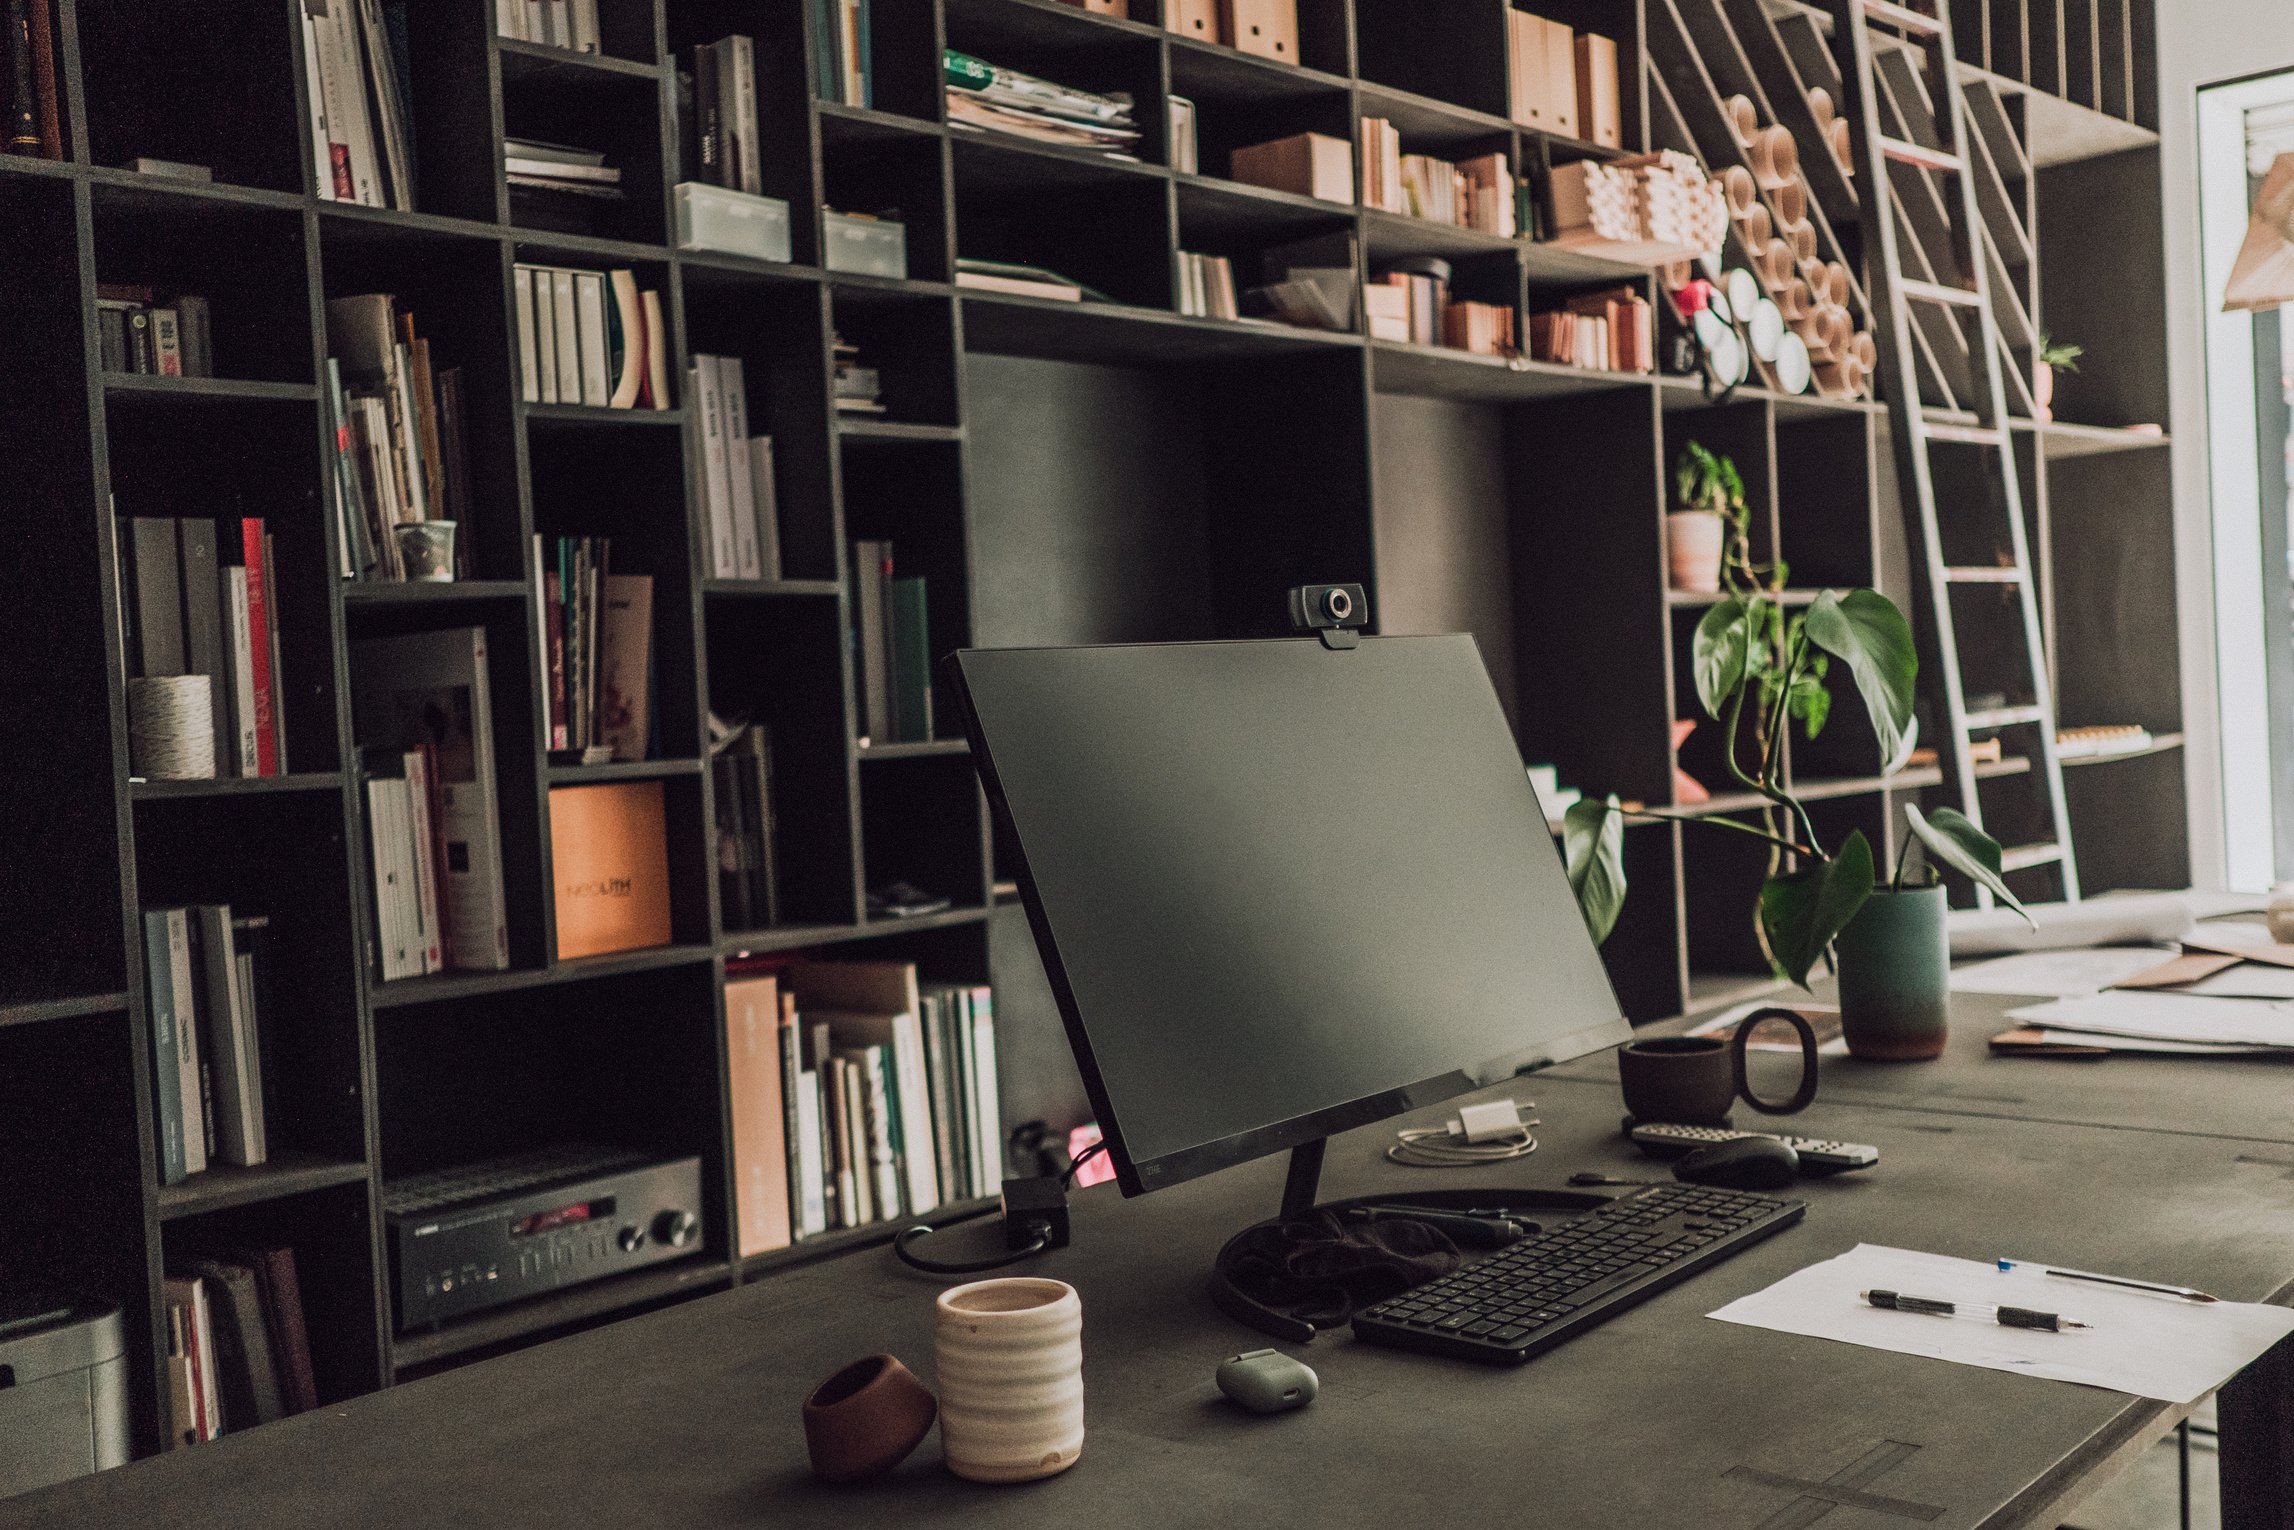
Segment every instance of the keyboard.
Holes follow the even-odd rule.
[[[1685,1185],[1658,1185],[1637,1190],[1601,1208],[1509,1245],[1453,1273],[1364,1309],[1353,1317],[1354,1332],[1366,1342],[1495,1364],[1519,1364],[1800,1220],[1806,1203],[1731,1190]]]

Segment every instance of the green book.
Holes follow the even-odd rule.
[[[932,739],[931,661],[925,579],[919,576],[891,580],[889,592],[891,638],[893,738],[898,742],[920,742]]]

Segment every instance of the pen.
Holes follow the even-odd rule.
[[[2146,1282],[2113,1276],[2033,1265],[2027,1262],[2000,1258],[1995,1261],[2001,1271],[2037,1269],[2044,1275],[2116,1286],[2168,1295],[2199,1303],[2215,1303],[2218,1299],[2212,1295],[2192,1288]]]
[[[2092,1328],[2090,1324],[2056,1314],[2014,1307],[1974,1303],[1957,1303],[1946,1300],[1912,1296],[1884,1290],[1869,1290],[1862,1293],[1862,1298],[1874,1307],[1911,1313],[1944,1316],[1966,1316],[1989,1319],[2002,1326],[2048,1331]]]

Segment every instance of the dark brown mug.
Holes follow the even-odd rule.
[[[934,1395],[894,1356],[874,1355],[855,1361],[825,1379],[802,1404],[803,1425],[813,1471],[823,1480],[839,1483],[857,1482],[887,1472],[906,1458],[930,1431],[938,1411]]]
[[[1748,1016],[1729,1038],[1678,1036],[1626,1043],[1617,1054],[1625,1105],[1635,1118],[1644,1122],[1719,1126],[1739,1098],[1760,1113],[1775,1115],[1797,1114],[1813,1101],[1818,1085],[1817,1040],[1812,1026],[1794,1011],[1770,1006]],[[1794,1094],[1782,1102],[1765,1101],[1752,1092],[1747,1074],[1746,1046],[1754,1027],[1771,1018],[1785,1020],[1797,1031],[1801,1045],[1802,1073]]]

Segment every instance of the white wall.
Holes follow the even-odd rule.
[[[2174,440],[2177,555],[2193,877],[2198,886],[2222,886],[2228,864],[2227,835],[2268,837],[2268,825],[2225,825],[2215,649],[2214,555],[2209,487],[2206,366],[2203,340],[2206,315],[2219,306],[2220,294],[2202,291],[2195,94],[2200,86],[2294,65],[2294,7],[2285,0],[2158,0],[2159,87],[2169,332],[2170,427]]]

